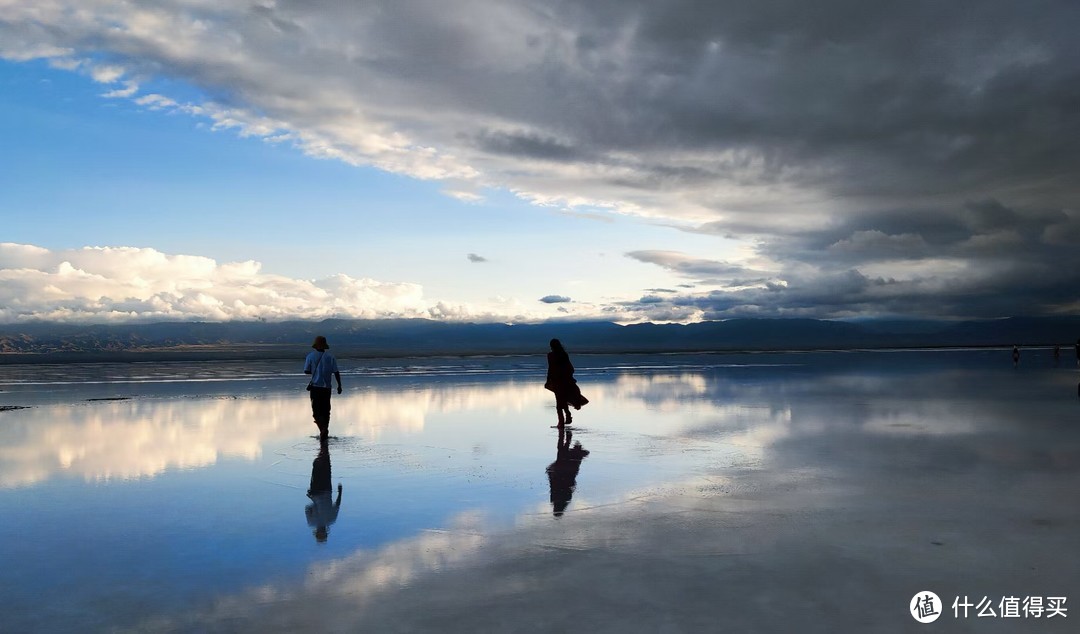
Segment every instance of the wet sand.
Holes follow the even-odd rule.
[[[702,631],[1067,631],[1080,613],[1052,618],[953,617],[953,598],[1001,600],[1006,597],[1080,597],[1073,555],[1080,533],[1075,497],[1080,483],[1080,407],[1077,369],[1033,359],[1014,370],[1006,352],[975,352],[575,358],[583,391],[593,402],[576,415],[571,437],[590,453],[554,480],[548,470],[560,460],[553,404],[542,388],[542,360],[523,358],[357,367],[346,371],[346,393],[335,400],[328,450],[333,483],[343,483],[343,502],[323,544],[303,516],[319,450],[296,369],[278,365],[71,369],[62,385],[48,372],[0,373],[0,405],[29,407],[0,413],[0,510],[8,519],[0,534],[0,631]],[[914,594],[929,589],[944,599],[944,614],[932,625],[919,625],[907,611]]]

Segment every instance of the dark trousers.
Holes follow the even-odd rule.
[[[309,392],[310,396],[313,417],[316,423],[321,427],[327,426],[329,422],[331,409],[331,389],[313,386]]]

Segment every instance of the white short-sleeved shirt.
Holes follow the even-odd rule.
[[[328,388],[332,387],[332,378],[335,373],[339,372],[335,357],[327,351],[326,352],[312,351],[306,356],[304,367],[304,373],[311,372],[312,376],[311,382],[313,386]]]
[[[313,502],[305,507],[305,513],[309,527],[328,527],[336,521],[339,511],[339,507],[334,503],[333,494],[330,490],[325,492],[309,493],[308,496]]]

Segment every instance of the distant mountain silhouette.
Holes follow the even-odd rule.
[[[393,356],[533,353],[545,349],[547,340],[557,336],[574,352],[646,352],[833,349],[907,347],[1071,345],[1080,335],[1080,316],[1060,317],[1018,317],[995,320],[961,322],[885,320],[841,321],[804,319],[737,319],[689,324],[639,324],[623,326],[600,321],[552,322],[533,324],[459,323],[419,319],[294,321],[280,322],[167,322],[146,324],[94,325],[36,323],[0,325],[0,360],[11,360],[24,354],[52,353],[56,356],[104,357],[119,354],[164,352],[213,357],[290,357],[306,348],[316,334],[326,335],[338,356]]]

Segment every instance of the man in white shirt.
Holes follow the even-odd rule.
[[[314,421],[320,432],[320,439],[327,439],[331,407],[330,403],[332,390],[331,375],[337,380],[337,393],[341,395],[342,387],[340,374],[336,360],[332,354],[328,352],[329,346],[324,336],[317,336],[312,345],[313,351],[306,356],[303,373],[311,375],[311,380],[308,386]]]

